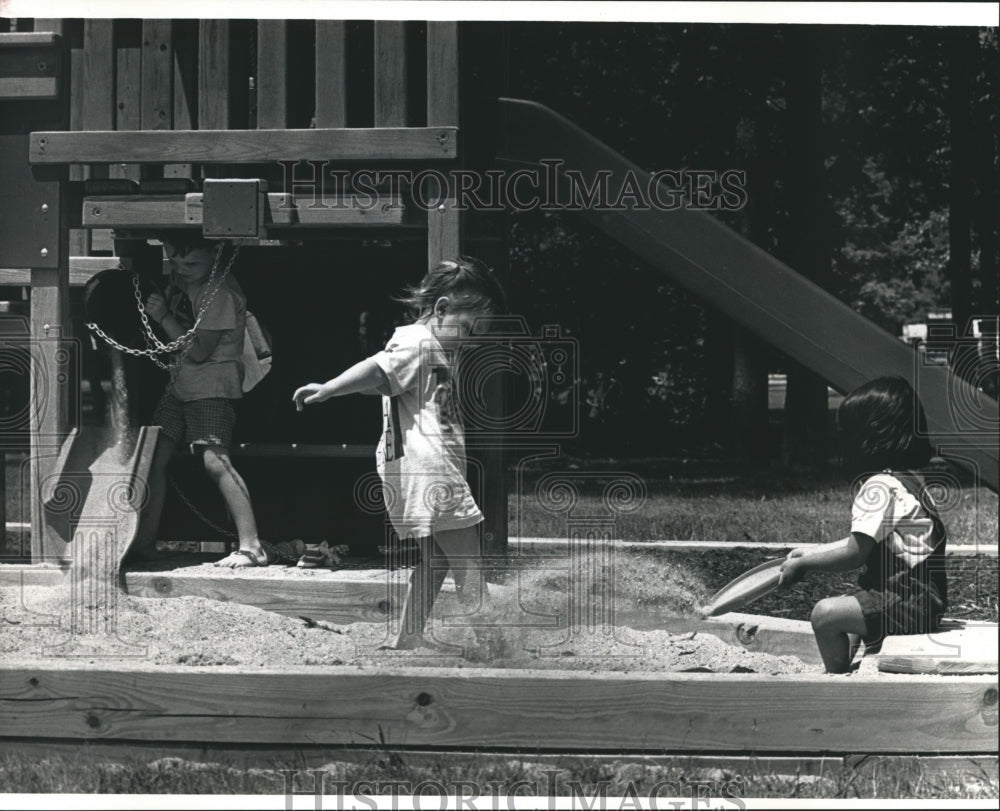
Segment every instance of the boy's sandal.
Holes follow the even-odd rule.
[[[266,567],[271,563],[271,559],[266,550],[264,551],[263,562],[261,562],[261,557],[247,550],[242,549],[238,549],[230,554],[244,556],[251,562],[252,567]]]

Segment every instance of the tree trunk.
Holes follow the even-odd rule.
[[[949,33],[949,105],[951,169],[950,176],[949,217],[949,271],[953,320],[960,334],[964,334],[968,320],[972,313],[971,242],[972,194],[972,142],[971,87],[977,32],[960,29]]]
[[[821,286],[829,289],[831,268],[828,231],[830,226],[829,207],[826,191],[824,153],[822,142],[822,56],[825,33],[815,28],[804,28],[789,33],[786,85],[787,115],[786,145],[788,158],[786,181],[787,185],[788,231],[785,237],[787,259],[793,268]],[[829,454],[829,437],[826,381],[799,364],[790,363],[784,415],[783,460],[789,465],[824,466]]]
[[[732,396],[730,425],[731,453],[748,467],[762,467],[768,464],[770,455],[769,440],[767,367],[767,346],[752,333],[739,326],[733,325],[733,353]]]
[[[730,446],[735,457],[749,467],[763,467],[768,465],[771,454],[768,397],[768,375],[769,347],[753,333],[734,324],[732,346],[731,410],[729,426]],[[748,210],[749,237],[756,245],[770,252],[774,250],[771,238],[774,208],[774,181],[777,175],[771,117],[767,103],[768,87],[774,68],[769,59],[754,58],[746,66],[750,88],[760,113],[755,123],[753,154],[748,162]],[[773,47],[773,33],[765,28],[755,54],[766,53]]]

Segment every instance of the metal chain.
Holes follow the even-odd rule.
[[[203,300],[192,327],[182,335],[168,343],[161,342],[152,328],[142,300],[138,274],[132,270],[134,293],[138,311],[144,330],[145,350],[121,344],[106,333],[94,322],[85,323],[87,327],[113,348],[133,356],[145,357],[161,368],[167,370],[179,366],[193,342],[198,327],[202,318],[224,282],[238,255],[240,246],[235,244],[231,257],[221,274],[216,278],[220,259],[224,250],[224,245],[219,246],[207,284],[215,286],[209,288],[210,292]],[[168,366],[155,356],[174,352],[179,353]],[[123,265],[116,269],[127,270]]]
[[[231,538],[238,539],[238,534],[222,527],[214,522],[198,509],[188,498],[178,485],[175,479],[171,475],[169,482],[172,488],[186,506],[204,523],[210,528]]]

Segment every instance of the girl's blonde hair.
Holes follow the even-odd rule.
[[[492,269],[479,259],[467,256],[459,256],[453,259],[443,260],[426,274],[420,284],[407,288],[406,293],[396,300],[406,306],[414,319],[429,313],[438,299],[443,296],[463,296],[463,307],[493,314],[503,313],[506,309],[506,296]]]

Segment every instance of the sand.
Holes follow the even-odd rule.
[[[122,660],[174,667],[228,665],[255,668],[350,665],[359,667],[416,666],[518,668],[634,672],[754,672],[763,674],[796,673],[818,670],[791,656],[779,657],[734,647],[709,634],[603,626],[552,627],[551,620],[525,613],[521,587],[491,584],[489,604],[472,628],[461,619],[454,595],[443,594],[435,609],[434,645],[407,652],[381,649],[393,636],[388,623],[358,623],[336,627],[269,612],[254,607],[190,596],[156,600],[130,596],[85,582],[76,586],[29,586],[0,588],[0,663],[51,666],[58,657],[112,666]],[[555,591],[537,588],[534,611],[560,597]],[[551,627],[529,627],[526,622],[546,623]]]

